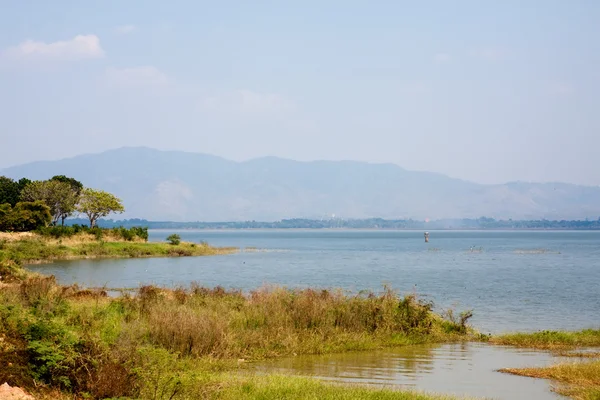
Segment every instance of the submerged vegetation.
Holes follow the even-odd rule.
[[[34,276],[0,289],[0,363],[8,367],[0,369],[0,381],[40,392],[55,390],[95,398],[117,397],[155,399],[232,398],[349,398],[434,399],[424,395],[331,386],[299,378],[256,377],[237,372],[249,361],[270,357],[298,354],[311,354],[370,349],[407,344],[469,339],[472,332],[431,312],[431,304],[420,301],[413,296],[401,297],[388,288],[381,294],[348,295],[340,291],[291,290],[275,287],[266,287],[247,294],[218,288],[209,289],[194,285],[188,289],[168,290],[150,286],[140,288],[135,295],[109,299],[102,291],[82,290],[75,286],[63,287],[56,284],[53,277]]]

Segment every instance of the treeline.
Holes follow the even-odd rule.
[[[120,199],[109,193],[99,190],[84,187],[82,183],[73,178],[62,175],[58,175],[46,180],[33,181],[24,177],[17,181],[4,176],[0,176],[0,231],[29,231],[49,226],[64,225],[67,218],[76,214],[82,214],[88,217],[86,221],[92,229],[99,218],[105,217],[114,212],[123,212],[124,208]]]
[[[551,229],[588,230],[600,230],[600,219],[594,220],[498,220],[491,218],[482,217],[475,219],[453,219],[430,221],[428,222],[410,219],[406,220],[388,220],[379,218],[361,219],[335,219],[325,220],[303,219],[288,219],[272,222],[249,221],[237,222],[184,222],[162,221],[150,221],[142,219],[115,220],[109,219],[100,219],[97,224],[103,227],[110,228],[122,226],[126,227],[145,226],[151,229],[337,229],[420,229],[424,230],[443,229]],[[81,219],[68,220],[67,224],[80,224],[86,221]]]

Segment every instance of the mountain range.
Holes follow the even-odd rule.
[[[378,164],[350,161],[322,161],[302,162],[272,157],[265,157],[243,162],[237,162],[210,155],[177,151],[163,151],[142,147],[126,147],[95,154],[88,154],[55,161],[37,161],[0,170],[0,174],[13,178],[47,179],[55,175],[67,175],[81,181],[85,186],[109,191],[122,199],[126,209],[123,218],[145,218],[151,220],[190,221],[232,221],[255,220],[270,221],[287,218],[329,218],[335,216],[350,218],[426,219],[494,217],[500,219],[570,219],[597,218],[600,214],[600,188],[562,183],[531,183],[519,182],[485,185],[452,178],[438,173],[410,171],[393,164]]]

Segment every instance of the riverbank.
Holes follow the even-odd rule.
[[[372,390],[351,386],[336,386],[303,378],[271,375],[258,376],[247,366],[258,360],[305,354],[324,354],[428,343],[441,343],[461,341],[485,341],[496,344],[567,351],[582,346],[594,346],[600,332],[591,330],[579,332],[546,332],[486,337],[479,335],[467,326],[468,314],[443,317],[432,312],[431,305],[414,296],[401,296],[389,289],[380,294],[368,293],[353,295],[337,290],[291,290],[275,286],[244,292],[196,286],[171,290],[148,286],[140,288],[131,295],[110,299],[100,290],[81,289],[76,286],[60,286],[51,278],[22,275],[11,284],[0,288],[0,366],[0,379],[35,392],[38,398],[73,398],[73,393],[80,397],[163,398],[183,399],[202,398],[362,398],[437,399],[446,398],[405,392]],[[14,240],[1,241],[0,258],[22,272],[18,264],[26,260],[51,261],[55,256],[81,258],[102,257],[152,257],[134,249],[139,245],[166,249],[207,247],[200,255],[225,254],[236,249],[226,248],[213,254],[209,245],[185,243],[178,245],[120,240],[106,236],[100,241],[93,235],[77,238],[47,238],[28,235]]]
[[[215,247],[205,243],[197,243],[181,242],[177,244],[172,244],[164,242],[147,242],[136,237],[126,240],[106,230],[102,236],[83,233],[63,238],[57,238],[29,232],[16,234],[3,233],[0,237],[0,274],[2,281],[6,281],[23,279],[27,273],[21,267],[26,264],[47,263],[59,260],[68,260],[102,258],[125,258],[203,256],[222,255],[235,253],[239,249],[231,247]]]
[[[281,288],[263,288],[248,294],[216,288],[193,287],[186,289],[167,290],[149,286],[140,288],[134,296],[108,298],[101,292],[57,285],[53,278],[37,276],[0,289],[0,365],[0,380],[41,394],[54,390],[94,398],[117,397],[141,398],[279,398],[282,393],[290,393],[291,398],[305,398],[303,393],[311,393],[320,398],[341,398],[439,399],[443,397],[349,387],[338,387],[299,378],[253,377],[244,366],[254,360],[299,354],[319,354],[433,342],[470,340],[477,335],[465,325],[444,319],[432,312],[429,305],[411,296],[402,297],[388,289],[381,295],[367,294],[351,296],[338,291],[292,290]],[[155,397],[151,393],[163,393]]]

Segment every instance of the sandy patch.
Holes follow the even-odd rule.
[[[6,383],[2,384],[4,385],[0,385],[0,400],[35,400],[34,397],[28,394],[20,388],[16,387],[12,387]]]

